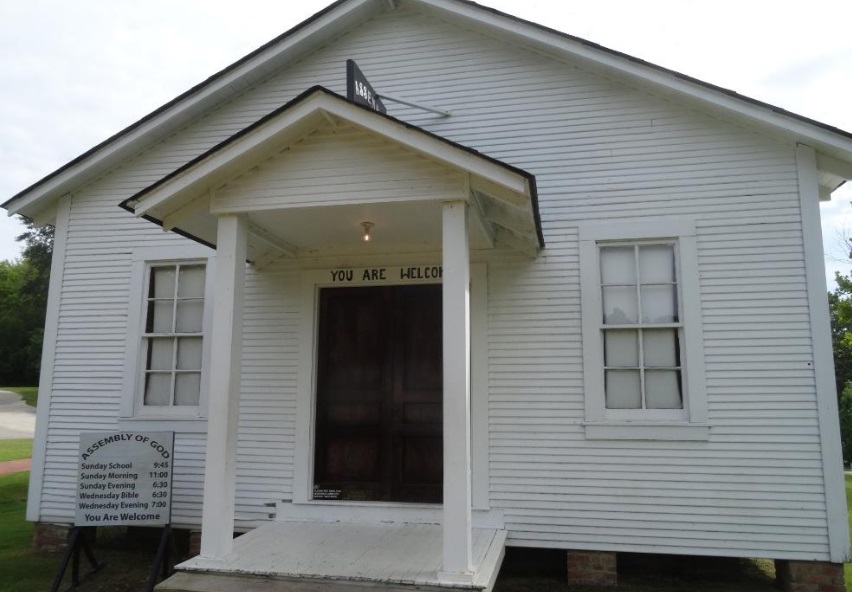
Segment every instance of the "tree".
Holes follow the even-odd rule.
[[[847,463],[852,462],[852,382],[848,382],[842,392],[840,398],[839,410],[842,450],[843,460]]]
[[[836,289],[828,294],[832,341],[834,358],[836,386],[838,395],[843,392],[845,386],[852,378],[852,278],[842,276],[836,272]]]
[[[852,277],[846,277],[836,272],[835,277],[837,286],[834,291],[828,294],[831,329],[837,391],[839,399],[839,409],[843,458],[847,462],[852,462]],[[852,251],[849,258],[852,259]]]
[[[27,230],[16,239],[25,244],[20,261],[0,261],[0,384],[13,385],[35,385],[38,381],[53,244],[53,227],[36,228],[30,220],[23,218]]]

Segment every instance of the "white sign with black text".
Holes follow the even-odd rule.
[[[168,524],[170,520],[174,432],[85,432],[80,434],[78,483],[76,498],[75,526],[118,525],[158,526]]]

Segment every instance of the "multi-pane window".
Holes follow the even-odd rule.
[[[677,244],[673,241],[599,244],[602,315],[601,327],[603,346],[605,408],[610,409],[684,409],[681,344],[683,328],[679,311],[679,292],[677,278]]]
[[[198,406],[200,397],[203,339],[204,296],[205,288],[205,265],[196,263],[158,264],[150,266],[147,280],[145,318],[143,341],[145,360],[143,392],[143,405],[147,407]]]

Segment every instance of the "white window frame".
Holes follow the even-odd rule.
[[[122,402],[120,413],[120,429],[162,429],[170,431],[197,432],[206,431],[207,395],[209,384],[209,352],[212,315],[212,290],[215,273],[215,251],[203,246],[189,245],[190,246],[141,248],[134,251],[132,265]],[[203,342],[199,404],[190,406],[147,406],[143,404],[146,363],[145,330],[147,304],[146,299],[146,289],[151,267],[200,264],[205,266],[205,300],[202,330]]]
[[[585,424],[586,438],[593,439],[703,440],[709,438],[705,384],[703,340],[695,224],[692,219],[676,218],[661,218],[650,221],[611,221],[585,224],[579,228],[579,239],[584,360]],[[681,375],[683,395],[683,409],[606,409],[605,396],[602,303],[599,252],[600,246],[667,242],[675,243],[681,344]]]

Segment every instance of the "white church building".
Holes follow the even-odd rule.
[[[617,553],[640,553],[773,558],[790,586],[819,571],[841,581],[849,543],[818,203],[852,176],[852,134],[542,26],[463,0],[340,0],[9,199],[2,207],[56,228],[27,518],[44,525],[73,523],[77,448],[81,431],[174,432],[172,526],[201,531],[200,555],[186,562],[167,589],[180,591],[189,577],[216,583],[248,576],[490,590],[507,547],[566,549],[571,581],[614,583]]]

